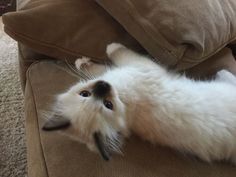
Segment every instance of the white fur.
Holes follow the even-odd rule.
[[[107,46],[107,52],[108,56],[117,67],[109,70],[95,79],[90,80],[84,83],[79,83],[73,87],[60,98],[60,102],[66,105],[64,109],[66,117],[73,117],[75,122],[79,120],[79,125],[74,125],[79,127],[80,132],[84,129],[89,129],[88,136],[96,129],[102,130],[107,129],[103,134],[108,134],[118,129],[128,137],[128,132],[132,131],[147,140],[153,143],[157,143],[175,148],[180,151],[193,153],[203,160],[207,161],[228,159],[236,164],[236,77],[224,70],[217,73],[216,80],[212,81],[197,81],[191,80],[183,76],[169,72],[163,67],[155,63],[148,58],[135,53],[121,45],[113,43]],[[79,90],[89,88],[98,80],[102,80],[108,82],[112,87],[113,102],[116,108],[114,111],[109,111],[104,108],[101,103],[95,103],[91,100],[80,98],[76,95]],[[89,139],[89,145],[93,141]],[[99,105],[102,110],[98,110]],[[93,115],[91,111],[95,111]],[[92,126],[94,128],[87,128]]]
[[[83,57],[81,58],[76,60],[75,63],[76,68],[81,69],[83,68],[83,65],[88,66],[92,65],[91,64],[91,62],[89,58],[87,57]]]

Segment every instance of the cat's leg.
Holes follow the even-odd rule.
[[[233,75],[233,74],[226,70],[221,70],[217,72],[216,76],[216,80],[222,81],[224,82],[228,82],[233,84],[236,85],[236,76]]]
[[[87,57],[83,57],[76,59],[75,64],[75,65],[78,70],[80,70],[84,67],[89,67],[92,63],[91,59]]]
[[[103,74],[107,69],[108,65],[94,63],[90,58],[86,57],[80,57],[82,58],[78,58],[75,62],[75,67],[76,67],[78,71],[82,71],[82,73],[91,79],[92,79]]]
[[[112,43],[108,45],[107,44],[106,52],[108,56],[116,66],[121,66],[134,65],[138,65],[143,66],[145,63],[146,67],[148,65],[153,66],[154,62],[149,58],[141,55],[127,48],[121,44],[117,43]]]

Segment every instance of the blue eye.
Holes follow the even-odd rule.
[[[83,97],[88,97],[92,94],[88,91],[84,90],[80,92],[79,95]]]
[[[111,101],[105,100],[104,99],[103,103],[105,107],[111,110],[113,110],[113,105]]]

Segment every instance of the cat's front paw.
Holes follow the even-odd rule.
[[[78,70],[82,69],[82,68],[90,66],[92,63],[91,59],[87,57],[86,57],[82,56],[84,57],[79,58],[75,61],[75,65]]]
[[[106,50],[106,54],[107,52],[108,57],[114,52],[121,48],[127,48],[125,46],[119,43],[110,43],[112,44],[108,44]]]

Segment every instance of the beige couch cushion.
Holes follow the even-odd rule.
[[[124,148],[124,155],[114,155],[112,159],[108,162],[104,161],[100,156],[89,151],[86,146],[68,138],[60,132],[43,132],[41,128],[45,120],[43,116],[42,111],[48,110],[52,104],[56,94],[61,93],[71,85],[79,80],[74,76],[62,65],[47,61],[34,63],[30,68],[27,75],[27,83],[25,95],[26,122],[28,155],[28,176],[33,177],[90,177],[94,176],[99,177],[171,177],[235,177],[236,173],[235,167],[225,163],[219,163],[209,164],[205,163],[186,155],[180,154],[168,148],[150,145],[149,143],[140,141],[137,137],[131,137]]]
[[[185,69],[193,66],[205,60],[213,55],[235,39],[236,37],[236,0],[151,0],[146,1],[142,0],[112,0],[95,0],[123,25],[128,32],[134,36],[147,51],[163,63],[179,69]]]
[[[6,33],[16,40],[38,52],[59,59],[74,59],[81,56],[88,56],[99,62],[99,61],[107,59],[105,52],[106,45],[114,41],[120,42],[138,51],[142,49],[136,40],[131,37],[111,16],[92,0],[45,0],[32,0],[18,12],[4,14],[3,19],[4,26]]]
[[[197,79],[206,78],[211,78],[215,75],[217,71],[224,69],[225,69],[236,75],[236,61],[232,53],[231,49],[225,47],[219,52],[213,56],[197,65],[184,71],[186,75]]]
[[[90,56],[98,61],[106,59],[105,46],[109,43],[114,41],[122,43],[134,49],[138,50],[141,48],[136,40],[137,39],[147,51],[164,64],[180,70],[192,67],[204,61],[213,55],[235,39],[236,35],[236,0],[204,0],[200,2],[197,0],[151,0],[147,1],[139,0],[109,1],[111,0],[97,0],[97,2],[109,12],[111,16],[107,13],[93,0],[39,0],[32,0],[21,11],[4,15],[2,20],[5,24],[5,31],[15,39],[37,51],[52,57],[64,59],[76,58],[82,55]],[[115,21],[112,16],[118,20],[120,24]],[[125,31],[121,25],[123,25],[129,34]],[[134,39],[130,35],[136,37]]]

